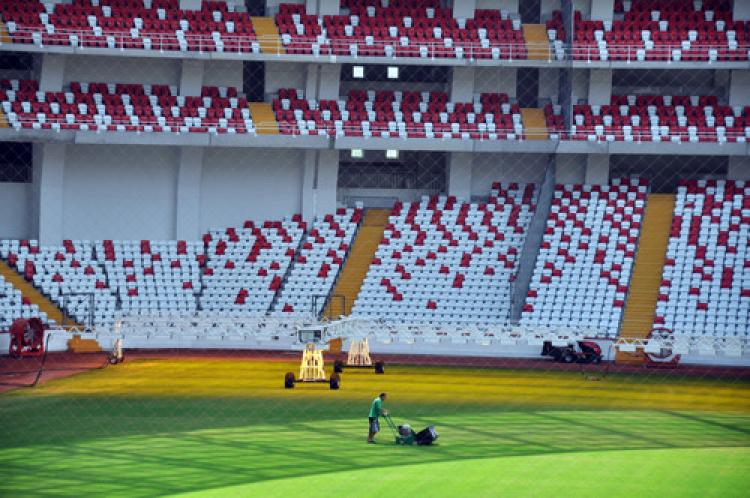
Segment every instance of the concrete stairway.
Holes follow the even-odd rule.
[[[334,319],[342,315],[349,315],[353,304],[358,294],[379,244],[383,237],[384,231],[388,221],[390,210],[386,209],[369,209],[366,213],[362,224],[359,228],[357,235],[325,311],[324,316]],[[345,306],[341,299],[333,296],[341,295],[345,297]]]
[[[267,54],[285,54],[285,49],[281,41],[277,25],[272,17],[251,17],[253,28],[258,39],[262,53]]]
[[[21,292],[22,296],[27,299],[33,304],[37,305],[42,312],[46,313],[48,318],[55,321],[59,325],[63,324],[65,316],[61,309],[54,303],[45,296],[30,283],[26,281],[24,277],[13,269],[5,261],[0,261],[0,273],[5,279],[8,282]],[[66,325],[75,325],[69,320],[65,320]]]
[[[650,194],[647,201],[636,258],[631,278],[630,289],[624,312],[620,336],[634,338],[646,338],[652,328],[671,225],[675,201],[675,196],[671,194]],[[618,352],[616,361],[620,363],[643,363],[643,353],[626,353]]]
[[[275,114],[271,105],[263,102],[259,102],[257,103],[249,103],[248,105],[251,115],[254,124],[258,135],[278,135],[279,133],[278,122],[276,121]]]
[[[12,43],[12,40],[5,24],[1,19],[0,21],[0,43]]]
[[[523,24],[522,27],[527,50],[527,56],[529,60],[549,60],[550,56],[549,43],[547,30],[545,24]]]
[[[549,140],[549,135],[546,125],[546,121],[543,109],[533,108],[522,108],[521,112],[525,135],[527,140]]]

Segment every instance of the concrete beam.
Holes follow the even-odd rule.
[[[41,149],[42,155],[39,174],[39,205],[38,238],[41,245],[61,245],[63,238],[64,189],[66,146],[62,144],[45,144]]]
[[[737,105],[746,106],[750,101],[750,71],[746,70],[733,70],[730,77],[729,104],[733,106]]]
[[[588,101],[590,105],[606,105],[610,104],[612,93],[612,70],[608,69],[592,69],[589,73],[589,78]]]
[[[42,56],[41,69],[39,79],[39,90],[45,92],[57,92],[62,91],[65,71],[65,56],[61,54],[45,54]]]
[[[475,71],[473,67],[457,67],[452,70],[451,89],[450,98],[452,102],[471,102],[474,94],[475,80]]]
[[[591,0],[591,11],[590,18],[596,20],[607,20],[612,21],[614,14],[614,0]]]
[[[202,0],[179,0],[179,8],[182,10],[201,10],[201,6]]]
[[[473,18],[475,14],[476,4],[476,0],[459,0],[454,2],[453,13],[454,18],[459,19],[468,19]]]
[[[733,5],[733,20],[750,20],[750,3],[746,0],[734,0]]]
[[[610,169],[609,161],[610,155],[594,154],[587,155],[586,169],[584,183],[589,184],[606,184],[609,180],[609,167]]]
[[[182,62],[180,79],[179,94],[182,96],[196,96],[200,94],[204,76],[204,62],[199,60],[183,60]]]
[[[473,162],[474,154],[463,152],[455,152],[450,154],[449,163],[448,195],[452,195],[458,198],[469,202],[471,198],[472,176]]]

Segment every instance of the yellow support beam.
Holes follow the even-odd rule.
[[[652,329],[671,226],[675,201],[675,196],[671,194],[649,194],[642,224],[640,239],[630,284],[630,289],[624,312],[620,336],[632,338],[646,338]],[[642,363],[644,359],[642,352],[630,353],[617,352],[617,363]]]
[[[370,209],[366,213],[362,224],[359,229],[355,240],[351,248],[350,253],[342,270],[331,298],[323,315],[334,320],[343,315],[347,316],[351,314],[352,306],[358,295],[372,260],[382,239],[389,218],[390,210],[386,209]],[[344,296],[346,305],[336,296]]]

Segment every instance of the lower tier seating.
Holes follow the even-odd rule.
[[[589,331],[593,335],[615,336],[618,331],[629,285],[647,192],[646,182],[642,180],[614,180],[610,185],[560,185],[556,187],[549,217],[521,320],[523,326],[540,326],[562,327]]]
[[[352,310],[352,316],[400,321],[505,323],[508,319],[511,286],[516,272],[516,264],[535,205],[535,189],[533,184],[494,184],[488,201],[481,203],[460,203],[453,197],[424,198],[418,203],[405,204],[397,203],[392,212],[382,240]]]
[[[750,182],[713,180],[683,182],[679,187],[654,323],[654,327],[665,327],[678,334],[726,337],[747,336],[750,329]]]

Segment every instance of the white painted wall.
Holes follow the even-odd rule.
[[[516,87],[517,73],[516,69],[511,68],[493,67],[476,67],[475,74],[474,93],[477,94],[487,92],[506,93],[513,99],[516,95]]]
[[[65,166],[63,211],[63,237],[73,239],[175,239],[176,189],[179,156],[177,148],[166,147],[97,145],[78,145],[67,147]]]
[[[25,239],[32,238],[31,222],[31,218],[33,214],[31,209],[32,197],[32,188],[30,183],[0,183],[0,239]]]
[[[280,88],[289,88],[304,89],[306,80],[306,64],[295,64],[276,62],[267,62],[265,66],[265,95],[277,93]]]
[[[200,227],[202,231],[212,228],[241,225],[245,220],[263,221],[271,219],[276,220],[302,211],[302,190],[304,166],[304,151],[293,150],[243,149],[226,148],[228,149],[210,149],[205,152],[202,175]]]
[[[582,154],[561,154],[556,157],[556,174],[555,183],[566,184],[584,183],[585,179],[587,155]]]
[[[89,82],[140,83],[178,85],[180,81],[181,62],[177,60],[150,58],[117,58],[94,56],[71,56],[66,58],[64,81],[65,85],[72,81]]]
[[[471,189],[472,196],[488,197],[493,181],[535,183],[542,181],[548,162],[548,156],[544,154],[515,154],[488,153],[484,154],[475,154],[473,163]]]

